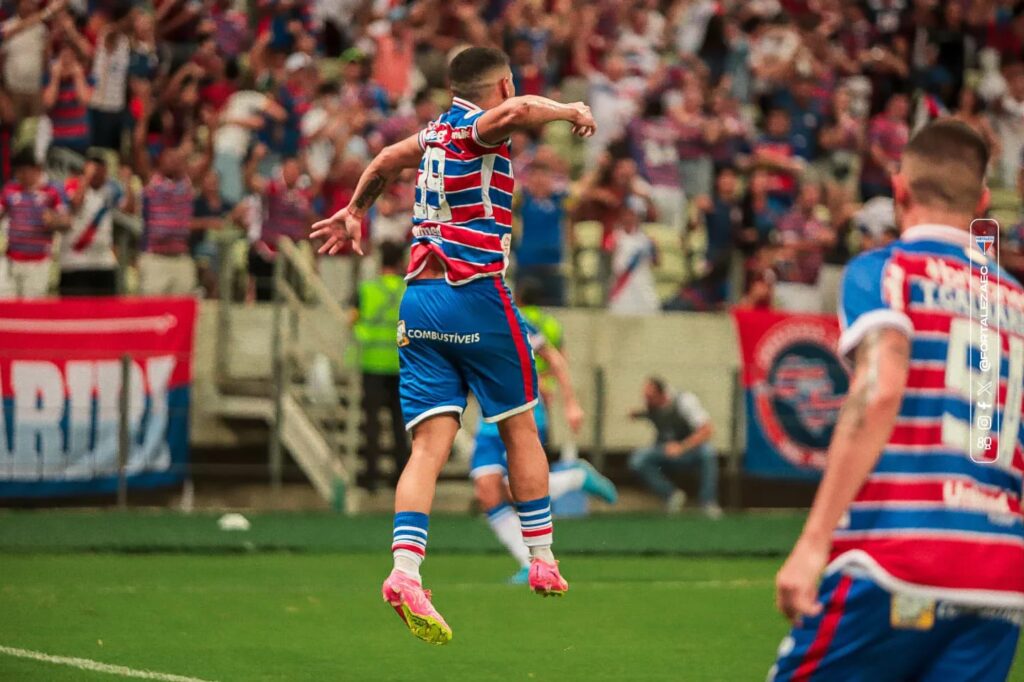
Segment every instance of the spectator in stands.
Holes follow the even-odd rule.
[[[736,169],[730,166],[723,166],[718,170],[712,197],[702,197],[699,204],[703,217],[703,222],[706,235],[706,257],[708,282],[712,305],[718,305],[726,300],[729,276],[732,265],[735,244],[744,237],[742,195],[740,191],[739,178]]]
[[[59,292],[61,296],[114,296],[118,289],[118,261],[115,254],[113,221],[115,209],[131,214],[138,210],[130,166],[121,166],[120,184],[109,178],[106,156],[101,150],[92,150],[87,154],[84,169],[80,175],[73,175],[66,180],[64,190],[71,208],[71,229],[61,240]]]
[[[123,19],[119,22],[105,25],[98,36],[92,71],[93,90],[90,106],[92,145],[120,151],[127,120],[129,66],[131,62],[131,41],[122,26],[128,19]]]
[[[564,282],[561,270],[564,257],[566,198],[566,192],[556,190],[551,169],[542,163],[535,162],[529,169],[516,207],[520,218],[521,230],[515,249],[517,268],[517,281],[530,280],[536,283],[538,290],[539,305],[550,306],[565,306]]]
[[[677,125],[677,150],[679,158],[682,187],[688,202],[711,193],[713,178],[713,167],[710,154],[711,134],[715,129],[708,125],[709,119],[704,111],[704,93],[698,82],[691,82],[683,91],[681,105],[672,108],[671,114]],[[690,217],[688,208],[684,208],[684,216]]]
[[[218,290],[217,276],[220,257],[220,249],[213,233],[232,223],[239,225],[244,224],[244,209],[225,198],[221,190],[222,184],[216,170],[210,168],[200,182],[200,190],[194,201],[194,222],[197,229],[193,229],[190,238],[190,251],[196,263],[199,281],[209,297],[216,297]]]
[[[652,314],[660,310],[660,302],[655,285],[654,270],[657,260],[657,254],[654,242],[643,230],[640,223],[641,217],[648,209],[638,198],[632,198],[624,211],[620,212],[620,222],[612,236],[611,267],[611,284],[608,298],[610,311],[617,314],[636,315]]]
[[[834,235],[828,222],[827,209],[821,205],[821,190],[819,184],[805,181],[801,186],[797,203],[782,218],[778,226],[778,240],[781,248],[776,265],[779,276],[775,291],[779,307],[788,311],[813,313],[822,311],[823,300],[817,284],[826,249],[834,244]]]
[[[301,161],[294,157],[284,159],[279,176],[269,180],[257,174],[256,170],[262,157],[263,152],[261,147],[252,157],[246,171],[247,183],[251,191],[265,198],[266,208],[261,232],[250,253],[250,274],[254,281],[256,300],[267,301],[273,298],[273,264],[278,248],[278,241],[284,236],[298,243],[306,239],[309,225],[314,222],[319,214],[317,203],[321,185],[305,174],[305,169]]]
[[[44,87],[42,95],[43,106],[50,120],[52,137],[50,146],[67,149],[84,155],[90,143],[89,115],[87,107],[92,97],[92,80],[70,46],[64,46],[44,77]]]
[[[363,406],[366,443],[365,451],[366,467],[359,479],[360,486],[374,492],[379,484],[380,433],[380,410],[388,411],[392,435],[394,467],[390,481],[394,486],[409,456],[409,447],[400,405],[398,377],[399,363],[398,347],[402,342],[395,343],[395,330],[402,334],[399,318],[399,306],[405,289],[403,264],[404,256],[404,245],[385,243],[380,248],[380,275],[360,284],[353,307],[355,337],[359,345],[362,374]]]
[[[0,262],[4,272],[0,273],[0,298],[37,298],[46,296],[49,291],[52,256],[51,252],[54,232],[67,230],[68,224],[67,208],[60,191],[46,180],[44,173],[30,150],[23,150],[12,160],[14,180],[5,185],[0,195],[0,217],[9,219],[6,258]]]
[[[753,159],[754,167],[764,171],[762,178],[766,198],[771,209],[776,212],[787,210],[795,200],[799,179],[804,169],[804,161],[797,156],[794,142],[791,135],[790,118],[787,110],[776,108],[768,112],[765,128],[766,132],[755,144],[753,150]]]
[[[702,511],[710,518],[717,519],[723,514],[718,502],[718,465],[717,456],[710,442],[714,431],[710,417],[694,393],[674,390],[661,378],[651,376],[645,383],[643,391],[645,406],[629,414],[632,419],[643,419],[651,422],[656,431],[655,444],[634,451],[629,460],[629,467],[647,488],[662,498],[669,513],[678,513],[684,508],[687,497],[666,475],[678,473],[697,464],[700,469],[699,503]]]
[[[907,95],[898,93],[891,96],[886,104],[885,110],[872,119],[868,130],[867,149],[861,175],[860,192],[862,202],[877,196],[892,196],[891,178],[898,170],[900,156],[909,139],[909,128],[907,122],[909,107]]]
[[[22,121],[39,115],[42,110],[41,91],[46,68],[46,56],[49,34],[49,29],[44,22],[34,20],[40,14],[38,0],[16,0],[16,18],[21,24],[21,29],[11,34],[2,44],[2,55],[3,79],[7,89],[11,96],[16,118]]]
[[[194,220],[194,190],[187,173],[184,151],[174,148],[166,148],[160,154],[156,171],[150,171],[148,155],[145,151],[139,152],[140,161],[137,167],[145,183],[143,194],[143,232],[138,261],[140,292],[144,295],[180,295],[195,293],[197,286],[196,267],[190,256],[190,240],[192,229],[203,229],[204,225]]]
[[[686,224],[685,206],[686,198],[682,183],[677,145],[679,127],[674,118],[665,115],[663,103],[659,96],[649,100],[643,117],[637,119],[631,124],[628,138],[631,144],[632,157],[636,160],[642,174],[651,187],[650,191],[659,222],[681,231]]]
[[[856,183],[859,174],[860,158],[865,142],[865,123],[863,117],[857,115],[849,89],[841,86],[835,92],[831,101],[830,108],[822,123],[818,146],[824,151],[825,170],[831,182],[847,188]]]

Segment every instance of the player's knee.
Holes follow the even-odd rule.
[[[480,509],[486,512],[502,503],[504,499],[502,492],[502,486],[503,484],[501,475],[494,474],[479,477],[474,480],[474,492],[475,498]]]
[[[644,467],[645,458],[645,450],[637,450],[630,454],[628,461],[628,468],[634,473],[641,471]]]
[[[535,422],[531,413],[525,413],[508,418],[499,423],[499,431],[507,449],[512,449],[515,445],[539,443],[539,433]]]

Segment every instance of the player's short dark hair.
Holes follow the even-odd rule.
[[[662,394],[666,393],[667,389],[667,384],[663,378],[656,376],[649,376],[646,381]]]
[[[12,169],[16,170],[24,168],[36,168],[40,167],[33,150],[29,147],[24,147],[15,153],[11,158],[11,165]]]
[[[398,243],[390,241],[385,241],[380,245],[381,263],[381,267],[395,269],[399,268],[403,260],[404,254],[404,246]]]
[[[488,47],[470,47],[457,54],[452,60],[448,68],[450,86],[453,93],[457,96],[471,99],[479,94],[482,87],[489,84],[483,82],[484,78],[493,71],[509,67],[509,60],[506,54],[499,49]]]
[[[973,215],[984,191],[986,170],[990,154],[988,147],[981,135],[965,123],[947,118],[928,123],[915,134],[904,150],[901,168],[907,179],[909,191],[914,201],[927,206]]]

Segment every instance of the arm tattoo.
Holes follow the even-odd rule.
[[[858,432],[863,428],[866,408],[875,395],[879,387],[881,359],[883,355],[897,356],[900,366],[905,368],[909,361],[909,343],[895,343],[892,335],[883,336],[885,330],[875,330],[868,333],[857,349],[855,362],[858,370],[863,370],[862,379],[851,392],[840,413],[837,428],[841,425],[852,433]]]
[[[353,200],[353,204],[360,209],[366,209],[376,200],[383,191],[387,183],[387,179],[381,173],[374,173],[368,180],[363,190]]]
[[[877,387],[879,371],[878,365],[881,335],[877,329],[868,333],[858,347],[855,360],[856,368],[865,372],[862,382],[858,382],[857,386],[853,389],[844,403],[837,421],[837,428],[841,426],[853,433],[859,432],[863,428],[866,408]]]

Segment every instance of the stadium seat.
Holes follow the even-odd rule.
[[[581,221],[574,224],[572,230],[575,246],[580,249],[601,249],[604,231],[603,225],[598,221]]]

